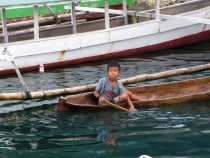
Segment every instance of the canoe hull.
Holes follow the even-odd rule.
[[[201,78],[197,79],[174,82],[155,85],[146,86],[142,87],[138,87],[128,88],[131,92],[137,95],[138,95],[144,99],[144,101],[133,101],[133,103],[135,107],[146,106],[153,106],[174,104],[179,103],[196,101],[209,100],[210,98],[210,77],[205,77],[207,78]],[[68,110],[100,110],[104,109],[111,108],[110,106],[106,105],[101,106],[97,105],[97,100],[94,96],[92,91],[87,93],[79,94],[70,96],[66,99],[62,97],[59,98],[58,109],[59,111]],[[125,103],[118,104],[123,107],[128,108],[127,104]],[[147,99],[154,95],[155,95],[155,99],[153,100],[149,100]]]

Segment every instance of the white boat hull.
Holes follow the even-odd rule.
[[[66,65],[84,62],[123,56],[133,54],[143,53],[176,47],[210,40],[210,25],[200,24],[189,22],[169,20],[153,20],[144,22],[103,30],[85,33],[81,33],[74,35],[69,35],[58,37],[48,38],[37,40],[31,40],[20,42],[16,42],[8,44],[0,44],[0,52],[3,52],[4,48],[7,47],[9,52],[15,57],[15,61],[21,72],[31,70],[38,70],[39,64],[44,64],[45,68],[50,68],[63,65]],[[180,16],[204,19],[210,19],[210,7],[182,14]],[[0,61],[0,74],[7,74],[15,72],[12,64],[5,61]]]

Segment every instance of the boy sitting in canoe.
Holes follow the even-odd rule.
[[[121,73],[121,69],[119,63],[113,61],[108,64],[107,71],[108,76],[106,77],[101,78],[98,83],[94,92],[94,96],[97,98],[99,98],[99,104],[103,104],[102,103],[105,99],[113,103],[127,102],[130,107],[129,110],[133,112],[134,111],[136,111],[133,104],[132,104],[131,100],[134,101],[142,101],[142,99],[136,95],[125,89],[121,82],[117,80],[117,78]],[[154,97],[150,99],[152,100],[156,97],[154,95]]]

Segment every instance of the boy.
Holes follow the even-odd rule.
[[[136,95],[125,89],[121,82],[117,80],[117,77],[121,74],[121,70],[120,66],[117,62],[113,62],[113,61],[108,64],[107,71],[108,76],[106,77],[101,78],[98,83],[94,92],[94,96],[97,98],[99,98],[99,104],[103,104],[102,103],[104,100],[105,99],[109,101],[114,103],[118,103],[126,101],[130,107],[129,111],[136,111],[131,101],[131,100],[136,101],[142,101],[142,99]],[[154,100],[154,97],[153,98]]]

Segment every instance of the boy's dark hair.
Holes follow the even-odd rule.
[[[121,69],[120,64],[114,61],[110,61],[112,62],[109,62],[107,69],[108,72],[109,70],[109,68],[112,67],[118,67],[118,70],[121,71]]]

